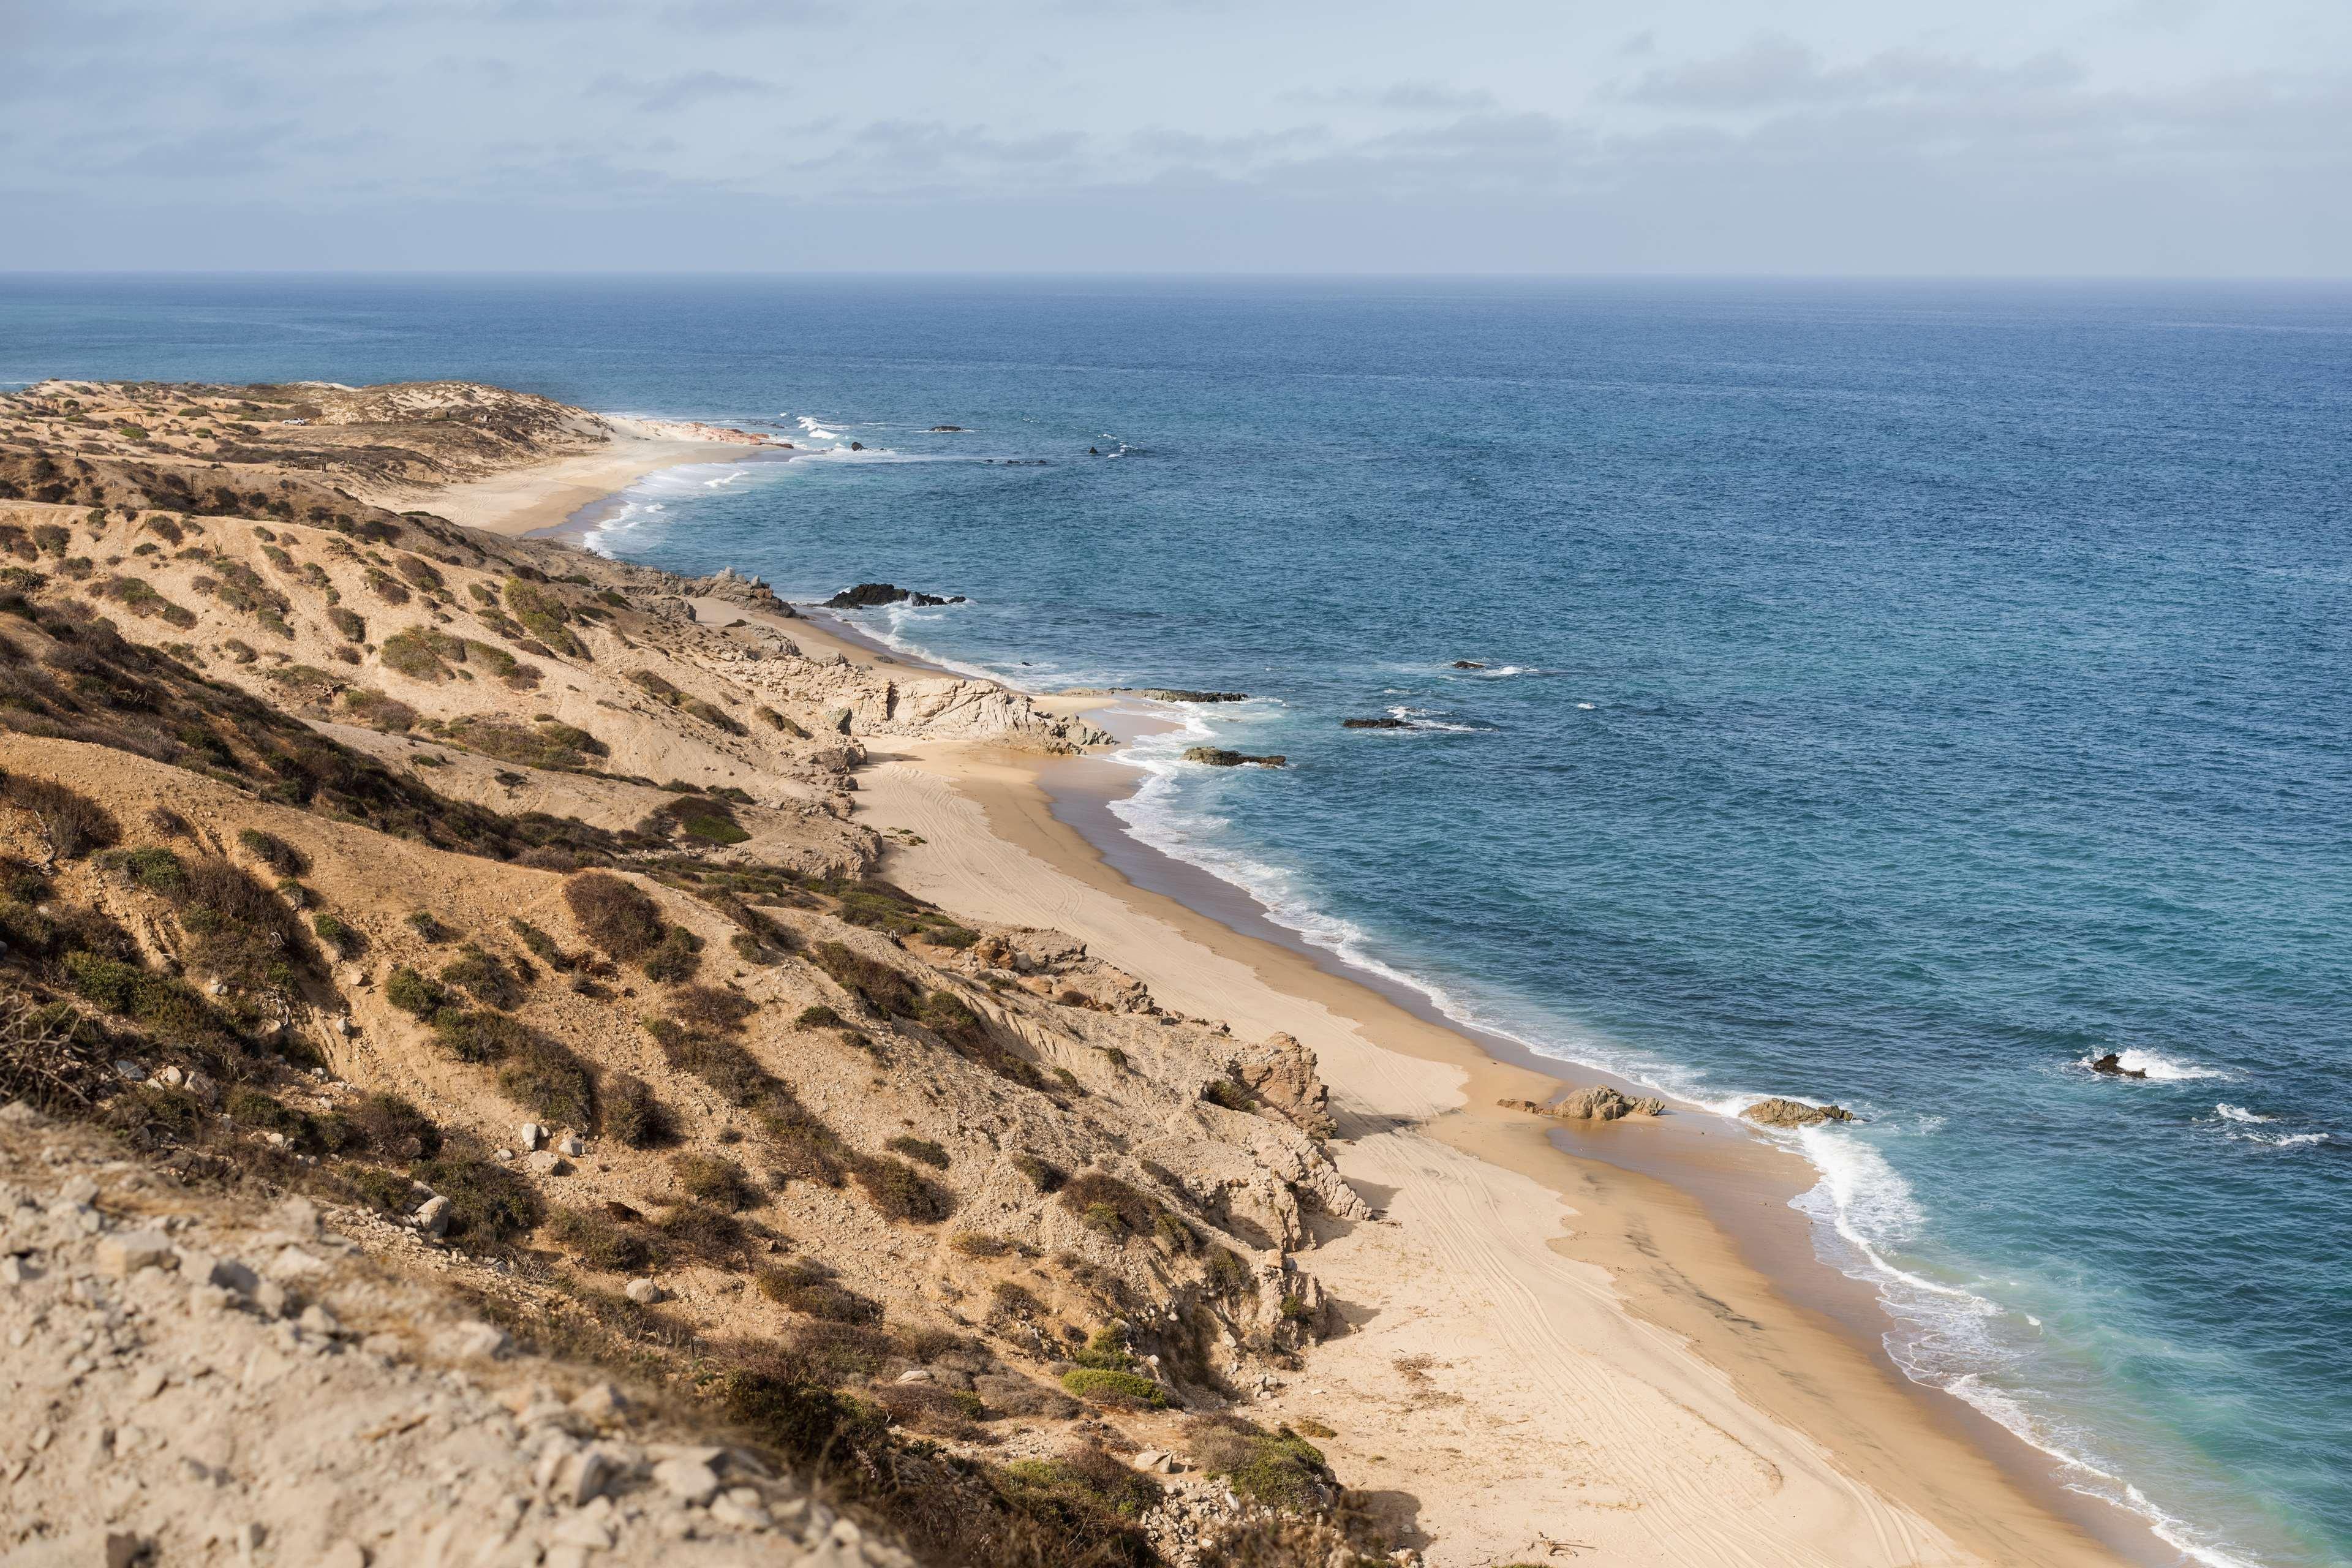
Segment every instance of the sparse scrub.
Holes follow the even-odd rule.
[[[508,1011],[519,1006],[525,998],[525,990],[511,970],[498,956],[468,942],[457,957],[444,966],[439,976],[444,984],[460,988],[484,1005]]]
[[[637,1273],[654,1265],[656,1250],[644,1234],[601,1211],[561,1206],[552,1213],[545,1228],[549,1238],[580,1258],[586,1266],[607,1272]]]
[[[543,1216],[543,1205],[533,1186],[520,1173],[486,1159],[445,1156],[416,1167],[415,1177],[451,1203],[449,1235],[454,1238],[497,1248],[513,1241],[538,1226]]]
[[[642,968],[650,979],[667,984],[679,984],[689,980],[699,971],[703,941],[684,926],[671,926],[666,931],[661,941],[643,960]]]
[[[321,912],[313,919],[314,933],[341,958],[348,960],[356,957],[366,950],[366,942],[363,933],[355,926],[331,912]]]
[[[238,836],[240,846],[282,877],[299,877],[310,869],[310,858],[299,848],[275,835],[259,829],[246,828]]]

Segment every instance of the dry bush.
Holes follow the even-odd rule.
[[[834,1322],[864,1324],[880,1321],[884,1312],[880,1305],[836,1283],[829,1270],[813,1260],[799,1260],[779,1268],[761,1270],[753,1282],[763,1295],[794,1310]]]
[[[7,804],[32,815],[54,858],[69,859],[120,842],[120,828],[112,816],[98,803],[61,784],[18,773],[0,774],[0,795]]]
[[[642,1079],[633,1075],[618,1075],[606,1083],[603,1096],[603,1120],[604,1131],[632,1148],[646,1149],[664,1146],[677,1141],[678,1131],[675,1116]]]
[[[653,951],[665,936],[659,906],[639,889],[617,876],[603,871],[587,871],[570,878],[564,885],[563,894],[575,921],[592,942],[616,959],[635,959]]]
[[[77,1038],[71,1014],[60,1008],[37,1006],[27,998],[13,994],[0,997],[0,1101],[22,1100],[47,1110],[86,1107],[101,1079],[95,1051]]]
[[[672,1174],[683,1189],[698,1200],[731,1211],[755,1206],[761,1195],[743,1167],[730,1159],[698,1152],[686,1152],[674,1156],[670,1163]]]
[[[499,1087],[508,1097],[552,1124],[590,1131],[596,1127],[596,1106],[593,1079],[588,1068],[566,1046],[534,1031],[523,1030],[523,1037],[499,1069]]]
[[[689,1028],[728,1033],[740,1028],[743,1021],[757,1010],[757,1004],[738,993],[720,987],[698,984],[684,986],[672,993],[668,1000],[669,1012],[677,1020]]]
[[[849,1172],[874,1207],[887,1218],[919,1224],[935,1223],[949,1216],[953,1211],[953,1199],[948,1192],[901,1161],[864,1156],[850,1163]]]

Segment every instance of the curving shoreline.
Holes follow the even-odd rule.
[[[1850,1563],[2158,1563],[2176,1561],[2136,1517],[2063,1488],[2045,1457],[1958,1401],[1906,1379],[1878,1343],[1886,1321],[1873,1292],[1815,1258],[1808,1222],[1787,1204],[1813,1180],[1804,1163],[1720,1118],[1691,1110],[1651,1123],[1575,1128],[1497,1107],[1497,1100],[1558,1093],[1561,1066],[1441,1018],[1420,996],[1362,972],[1265,920],[1243,892],[1130,838],[1108,809],[1133,775],[1102,757],[1055,760],[982,747],[886,742],[865,771],[859,818],[919,838],[890,851],[889,877],[950,909],[1069,931],[1180,1008],[1229,1019],[1244,1037],[1286,1030],[1316,1047],[1342,1123],[1339,1165],[1391,1223],[1332,1236],[1309,1261],[1358,1330],[1317,1348],[1269,1413],[1330,1422],[1342,1435],[1324,1441],[1351,1487],[1409,1492],[1440,1564],[1540,1558],[1545,1540],[1582,1542],[1613,1562]],[[929,674],[930,668],[828,617],[778,624],[814,651]],[[1772,1481],[1702,1496],[1660,1478],[1751,1466]],[[1045,700],[1104,721],[1105,698]],[[1618,1409],[1605,1441],[1589,1425],[1596,1403]]]

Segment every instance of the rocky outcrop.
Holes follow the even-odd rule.
[[[1182,689],[1144,689],[1139,694],[1156,700],[1195,703],[1227,703],[1248,700],[1247,693]]]
[[[1572,1092],[1559,1100],[1548,1104],[1524,1099],[1498,1100],[1502,1107],[1557,1120],[1612,1121],[1635,1115],[1656,1116],[1664,1113],[1664,1100],[1653,1096],[1629,1097],[1608,1086],[1592,1086]]]
[[[1488,665],[1485,662],[1467,659],[1457,659],[1452,662],[1451,668],[1461,670],[1479,670],[1487,668]]]
[[[1740,1113],[1742,1118],[1764,1126],[1779,1129],[1797,1129],[1830,1122],[1849,1122],[1857,1120],[1850,1111],[1834,1105],[1815,1106],[1783,1098],[1774,1097],[1751,1104]]]
[[[1347,718],[1342,721],[1342,727],[1346,729],[1367,730],[1399,730],[1412,727],[1407,720],[1394,715],[1383,715],[1370,718]]]
[[[867,608],[899,603],[910,603],[921,608],[969,602],[965,595],[940,596],[906,589],[886,583],[865,583],[839,592],[824,602],[823,607],[833,609]]]
[[[693,581],[685,586],[688,597],[707,597],[784,618],[795,617],[796,611],[775,595],[772,590],[760,576],[738,574],[731,566],[725,566],[715,575]]]
[[[1276,1033],[1258,1045],[1243,1047],[1235,1053],[1230,1069],[1231,1077],[1247,1088],[1260,1103],[1313,1137],[1328,1137],[1335,1128],[1328,1110],[1328,1089],[1319,1079],[1316,1054],[1289,1033]]]
[[[1286,756],[1283,754],[1247,754],[1233,750],[1207,747],[1192,747],[1183,753],[1183,760],[1213,767],[1234,767],[1246,764],[1278,768],[1286,766]]]
[[[2148,1076],[2145,1070],[2126,1068],[2121,1064],[2119,1055],[2111,1051],[2095,1058],[2089,1063],[2090,1070],[2102,1075],[2127,1079],[2144,1079]]]

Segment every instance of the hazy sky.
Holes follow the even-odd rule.
[[[2352,0],[1646,0],[1630,3],[1146,0],[0,0],[0,267],[1638,272],[2352,276]]]

